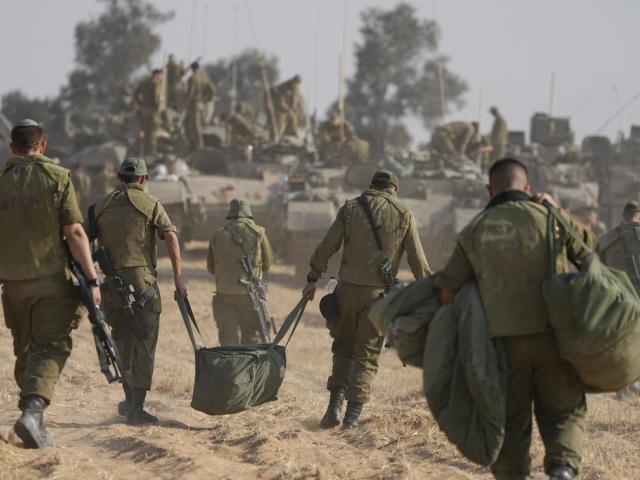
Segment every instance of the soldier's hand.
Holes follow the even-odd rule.
[[[315,296],[316,288],[316,284],[314,281],[313,283],[309,283],[304,287],[303,291],[303,295],[309,299],[309,300],[313,300]]]
[[[101,292],[99,287],[93,287],[92,285],[91,290],[92,296],[94,304],[94,305],[99,307],[101,304]]]
[[[542,192],[534,194],[534,200],[538,203],[543,204],[545,201],[557,208],[561,208],[560,207],[554,198],[550,194]]]
[[[179,291],[182,296],[185,297],[187,296],[187,288],[182,278],[182,275],[176,275],[174,278],[175,287],[177,291]]]

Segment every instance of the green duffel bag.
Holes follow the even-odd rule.
[[[277,395],[285,376],[286,366],[286,348],[301,318],[308,300],[304,297],[286,318],[271,344],[244,345],[209,348],[197,346],[191,323],[199,330],[187,299],[176,292],[176,298],[195,352],[195,376],[191,406],[194,409],[210,415],[220,415],[236,413],[261,404],[278,399]],[[287,342],[284,346],[278,345],[292,328]]]
[[[552,233],[555,219],[564,227],[566,234],[572,236],[583,248],[588,249],[582,239],[556,209],[547,205],[550,212],[548,233],[551,255],[551,276],[543,282],[542,290],[547,304],[547,314],[563,358],[573,366],[588,391],[597,392],[616,392],[640,378],[640,299],[625,272],[605,266],[594,252],[589,255],[574,273],[556,274],[556,253]]]

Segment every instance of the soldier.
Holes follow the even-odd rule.
[[[140,122],[140,128],[143,141],[144,154],[148,156],[155,154],[156,150],[157,131],[160,127],[161,113],[161,109],[163,101],[163,94],[162,69],[154,69],[150,77],[144,80],[139,84],[134,93],[134,101],[138,107],[138,111]]]
[[[275,133],[274,141],[278,141],[285,135],[298,137],[298,118],[303,108],[302,98],[299,91],[301,82],[301,78],[298,74],[293,77],[271,89],[271,95],[276,123],[276,129],[273,128],[271,114],[269,111],[270,107],[267,104],[267,116],[269,120],[269,126],[272,137]]]
[[[538,194],[535,200],[530,194],[527,169],[521,162],[511,159],[503,159],[493,164],[489,173],[489,192],[491,199],[484,211],[474,218],[459,236],[452,256],[438,279],[441,303],[451,303],[455,293],[474,277],[478,283],[487,319],[489,336],[503,338],[509,369],[507,393],[507,413],[504,444],[498,458],[491,468],[496,478],[529,478],[531,463],[529,452],[532,428],[532,403],[546,451],[544,462],[545,471],[553,480],[570,480],[580,471],[584,439],[586,408],[584,387],[571,365],[561,358],[556,341],[547,321],[546,308],[540,284],[550,274],[547,230],[548,210],[538,203],[546,200],[555,205],[553,198],[546,194]],[[581,248],[572,237],[562,234],[556,227],[556,242],[563,242],[558,259],[558,272],[568,272],[568,259],[579,263],[589,252]],[[576,231],[581,234],[588,245],[594,244],[592,236],[584,227],[563,213]]]
[[[504,157],[508,144],[508,129],[506,121],[495,106],[492,106],[489,111],[494,118],[490,138],[492,147],[490,161],[492,163]]]
[[[168,62],[166,66],[166,76],[167,106],[171,109],[175,111],[179,110],[180,105],[181,81],[186,72],[185,66],[183,62],[178,63],[175,59],[174,55],[170,54],[168,58]]]
[[[242,256],[248,256],[254,268],[254,275],[258,278],[271,267],[273,257],[272,249],[264,228],[255,224],[250,207],[244,200],[232,199],[227,217],[229,223],[215,232],[210,240],[207,261],[207,270],[216,277],[216,293],[212,302],[214,318],[219,332],[219,341],[222,346],[244,344],[253,344],[261,342],[259,321],[246,287],[240,281],[249,279],[242,267],[241,260]]]
[[[258,133],[247,116],[248,112],[248,107],[239,102],[235,107],[235,111],[231,113],[222,116],[222,120],[226,123],[227,127],[229,142],[230,145],[241,147],[245,147],[249,145],[255,145],[259,140]]]
[[[477,130],[472,123],[458,121],[446,124],[436,128],[432,136],[431,143],[432,150],[433,150],[449,161],[464,158],[468,145],[477,133]]]
[[[402,256],[405,251],[413,275],[417,280],[431,274],[417,231],[415,221],[409,207],[397,199],[398,185],[397,176],[388,170],[380,170],[374,174],[370,187],[360,197],[349,200],[344,204],[324,238],[313,254],[310,262],[311,270],[307,277],[308,284],[302,292],[313,300],[317,281],[326,270],[330,257],[343,246],[343,252],[338,285],[336,289],[338,320],[329,331],[334,340],[332,347],[333,356],[332,373],[328,380],[327,387],[330,392],[329,405],[320,423],[320,428],[330,428],[339,425],[342,406],[345,396],[348,402],[343,424],[344,428],[355,427],[364,405],[370,399],[370,387],[378,368],[378,359],[383,342],[382,335],[368,318],[368,310],[380,297],[389,283],[388,276],[383,274],[383,264],[389,268],[389,273],[395,278]],[[375,231],[367,217],[365,204],[376,226]],[[373,231],[377,232],[380,243],[376,239]]]
[[[0,222],[5,230],[0,237],[0,281],[3,285],[2,302],[5,321],[12,334],[15,358],[14,374],[20,393],[19,407],[23,413],[13,428],[27,448],[43,448],[52,444],[52,438],[43,424],[43,411],[52,400],[56,384],[72,349],[71,330],[77,327],[79,318],[77,314],[80,298],[73,286],[67,264],[68,253],[78,262],[92,287],[93,302],[98,306],[101,299],[88,241],[82,226],[82,221],[69,171],[56,165],[44,155],[46,144],[43,128],[32,120],[24,120],[11,129],[11,150],[13,154],[0,175]]]
[[[640,296],[640,208],[637,201],[630,201],[624,206],[622,223],[606,234],[600,240],[596,249],[602,262],[606,265],[626,272],[636,291]],[[622,400],[630,395],[640,393],[640,380],[617,393],[616,398]]]
[[[76,190],[78,202],[81,212],[86,212],[89,205],[92,186],[91,185],[91,178],[87,173],[82,163],[76,163],[71,174],[72,181]]]
[[[200,149],[204,148],[202,133],[202,127],[204,111],[204,104],[213,100],[216,94],[216,90],[213,84],[206,74],[202,71],[198,62],[193,62],[190,67],[192,73],[187,83],[186,104],[185,129],[187,138],[192,149]]]
[[[105,248],[116,272],[125,283],[133,286],[136,303],[136,319],[144,329],[146,336],[138,336],[131,331],[131,321],[124,312],[120,299],[107,298],[104,305],[123,364],[123,377],[122,384],[126,400],[118,405],[118,414],[127,417],[127,424],[134,425],[156,422],[157,418],[143,409],[147,392],[151,387],[159,325],[159,319],[162,308],[160,294],[156,281],[156,259],[157,255],[156,236],[165,241],[173,270],[175,287],[183,296],[187,293],[181,271],[180,249],[175,227],[171,222],[162,205],[156,198],[144,192],[144,185],[148,175],[147,168],[142,158],[130,157],[122,163],[118,175],[121,185],[95,203],[94,217],[89,219],[91,230],[95,229],[98,242]]]

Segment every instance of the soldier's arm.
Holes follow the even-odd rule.
[[[580,264],[588,254],[594,250],[596,240],[594,235],[585,225],[571,217],[568,213],[561,211],[561,213],[565,219],[569,222],[574,231],[579,235],[581,239],[588,248],[584,248],[573,236],[566,234],[566,240],[567,254],[570,260],[574,263]]]
[[[164,241],[167,247],[168,254],[171,262],[174,275],[174,282],[176,289],[185,297],[187,293],[187,289],[182,277],[181,262],[181,255],[179,243],[176,233],[176,228],[172,223],[161,203],[157,201],[153,219],[153,225],[157,232],[158,237]]]
[[[417,229],[416,223],[414,217],[411,215],[409,226],[403,240],[403,247],[406,252],[409,265],[413,275],[416,280],[431,275],[432,273],[429,267]]]
[[[344,213],[344,207],[342,207],[339,212],[336,218],[325,235],[325,236],[312,255],[310,262],[310,271],[307,278],[309,282],[315,282],[327,271],[329,259],[338,251],[342,244],[345,232]]]
[[[469,281],[474,277],[473,269],[459,241],[458,240],[453,253],[442,272],[438,273],[436,283],[440,290],[440,300],[442,304],[451,303],[456,293]]]
[[[273,253],[271,245],[265,232],[261,237],[262,266],[262,271],[268,271],[272,264],[273,260]]]

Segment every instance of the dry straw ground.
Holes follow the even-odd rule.
[[[244,413],[223,417],[210,417],[190,409],[189,405],[193,376],[193,354],[174,302],[167,260],[162,260],[160,282],[164,302],[154,387],[148,398],[148,407],[162,419],[157,426],[137,428],[127,426],[116,414],[115,406],[121,395],[118,385],[108,385],[99,373],[87,321],[74,335],[75,348],[62,377],[54,403],[45,413],[48,425],[56,440],[56,446],[45,451],[23,450],[10,430],[18,414],[16,406],[17,391],[12,379],[12,357],[10,334],[0,327],[0,353],[4,360],[0,365],[0,479],[26,478],[75,479],[165,478],[222,479],[446,479],[491,478],[487,470],[468,463],[448,443],[429,414],[421,390],[421,371],[403,367],[391,350],[383,352],[380,371],[373,387],[373,399],[364,412],[361,428],[354,432],[321,431],[316,427],[328,397],[324,387],[329,370],[329,339],[315,305],[311,306],[288,349],[289,367],[279,400]],[[618,402],[610,395],[590,396],[583,479],[640,479],[640,399]],[[210,345],[217,342],[210,306],[213,281],[203,270],[203,256],[193,253],[186,260],[192,304]],[[272,276],[270,308],[281,320],[299,298],[299,286],[286,281],[293,270],[287,266],[277,266]],[[532,447],[536,469],[534,478],[544,478],[540,468],[542,449],[537,434]]]

